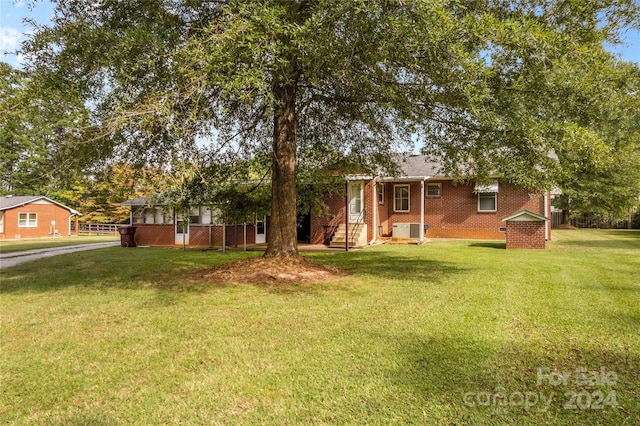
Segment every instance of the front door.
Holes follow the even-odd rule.
[[[261,217],[263,218],[258,218],[257,217],[255,226],[256,232],[255,240],[256,244],[262,244],[266,242],[266,217]]]
[[[355,222],[362,221],[363,205],[363,182],[351,182],[349,188],[350,186],[349,220],[350,218],[350,222]]]

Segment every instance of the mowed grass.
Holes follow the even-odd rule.
[[[504,250],[504,242],[434,240],[422,246],[380,246],[357,251],[307,254],[316,261],[338,265],[353,272],[348,278],[323,283],[299,285],[216,285],[183,278],[193,270],[259,254],[237,252],[229,253],[117,247],[56,257],[3,270],[0,298],[0,420],[5,424],[515,424],[638,424],[640,408],[640,233],[636,231],[555,231],[559,240],[549,243],[547,250]],[[588,381],[575,373],[585,370]]]
[[[84,244],[99,243],[113,241],[119,241],[119,236],[105,235],[107,236],[83,236],[61,237],[42,238],[18,240],[0,241],[0,253],[11,253],[29,250],[42,249],[54,247],[58,247]]]

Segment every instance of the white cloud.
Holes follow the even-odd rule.
[[[21,39],[23,35],[21,32],[14,28],[6,27],[2,27],[0,30],[0,52],[4,54],[4,52],[9,51],[13,51],[19,47]]]

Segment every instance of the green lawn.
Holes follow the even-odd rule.
[[[99,243],[113,241],[119,241],[120,237],[118,235],[114,236],[86,236],[58,237],[44,238],[17,240],[5,241],[0,241],[0,253],[7,253],[46,248],[68,246],[82,244]]]
[[[251,285],[206,285],[181,278],[192,269],[258,254],[238,252],[229,253],[117,247],[50,258],[2,271],[0,342],[0,417],[2,424],[443,424],[586,424],[637,424],[640,412],[640,231],[555,231],[559,240],[548,244],[548,250],[504,250],[504,243],[436,240],[421,246],[384,245],[360,251],[306,254],[314,260],[338,265],[355,272],[345,279],[318,284],[273,286]]]

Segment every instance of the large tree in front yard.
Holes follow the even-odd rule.
[[[638,5],[631,1],[576,2],[531,0],[512,1],[481,1],[235,0],[156,0],[152,1],[88,0],[59,0],[51,28],[40,28],[25,47],[33,59],[31,64],[46,84],[85,96],[114,151],[150,162],[163,162],[179,153],[205,149],[214,154],[232,151],[254,154],[268,152],[271,157],[272,201],[268,256],[296,255],[296,168],[301,165],[318,168],[327,159],[345,156],[362,165],[384,164],[393,151],[418,143],[435,155],[445,158],[449,172],[486,177],[496,172],[513,182],[533,187],[550,186],[558,165],[547,154],[571,144],[562,134],[567,125],[582,126],[574,117],[559,113],[567,100],[578,106],[589,103],[583,77],[591,71],[583,62],[603,53],[603,41],[614,42],[620,29],[638,23]]]

